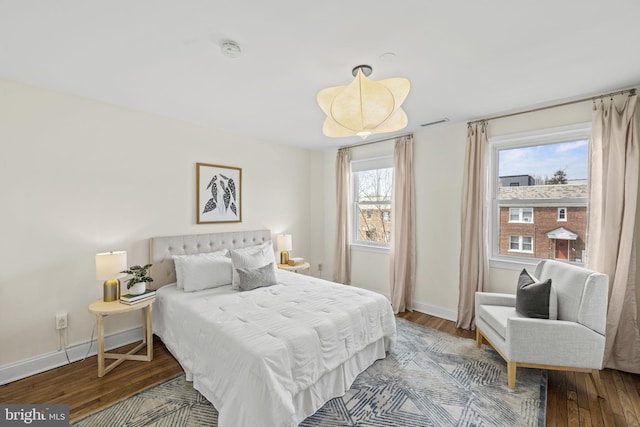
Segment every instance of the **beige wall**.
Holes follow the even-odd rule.
[[[69,345],[89,341],[94,321],[86,306],[102,294],[101,282],[95,280],[94,254],[109,250],[127,250],[129,264],[145,262],[148,256],[147,239],[152,236],[266,228],[293,234],[293,256],[302,256],[311,262],[313,273],[331,279],[335,238],[335,149],[313,152],[249,139],[162,117],[127,110],[102,103],[0,80],[0,194],[2,198],[0,260],[0,367],[57,350],[57,340],[53,317],[59,312],[69,312]],[[455,317],[458,295],[458,267],[460,247],[460,205],[466,132],[466,123],[440,125],[415,131],[418,281],[415,291],[416,308],[446,318]],[[206,162],[243,168],[243,224],[195,225],[195,162]],[[490,122],[489,131],[492,136],[591,121],[591,103],[584,103]],[[389,262],[387,253],[359,251],[353,252],[353,284],[389,294]],[[490,269],[490,291],[514,292],[518,270]],[[137,315],[108,318],[107,333],[129,329],[140,324]],[[392,154],[391,142],[356,150],[354,158]]]
[[[311,186],[321,186],[319,175],[312,171],[319,168],[321,156],[305,150],[249,139],[162,117],[128,110],[89,100],[0,80],[0,193],[2,200],[0,231],[0,366],[57,351],[58,336],[54,326],[55,314],[68,311],[70,345],[89,341],[95,319],[87,312],[87,304],[102,297],[102,284],[95,279],[94,257],[96,253],[111,250],[127,250],[129,265],[148,261],[148,239],[153,236],[269,228],[275,233],[288,232],[294,236],[294,254],[310,258],[311,237],[318,234],[312,223],[322,223],[322,215],[311,218],[312,207],[321,202],[309,196],[322,193]],[[243,223],[200,225],[195,224],[195,162],[242,167]],[[141,325],[138,314],[107,318],[107,334]]]
[[[457,302],[458,275],[460,199],[466,130],[466,124],[450,124],[414,133],[415,147],[417,242],[417,276],[415,294],[416,308],[447,318],[455,317]],[[389,295],[389,254],[353,248],[352,253],[352,284]],[[327,200],[327,216],[325,220],[325,233],[328,244],[325,250],[325,260],[332,260],[335,240],[335,191],[335,150],[326,150],[325,155],[325,193],[332,195]],[[353,159],[393,155],[393,140],[353,149]],[[326,262],[325,278],[331,278],[332,262]]]
[[[416,309],[443,317],[454,316],[457,310],[458,293],[460,240],[460,209],[466,138],[466,123],[436,125],[414,132],[415,147],[417,230],[417,276],[415,294]],[[488,128],[490,137],[580,123],[591,122],[592,105],[589,101],[577,104],[491,121]],[[388,254],[355,253],[352,269],[353,284],[389,294]],[[519,271],[491,267],[489,291],[514,293]],[[325,193],[334,195],[335,183],[334,176],[335,150],[326,150],[325,155]],[[330,214],[325,219],[325,234],[331,243],[325,250],[325,259],[329,259],[332,253],[335,233],[335,220]],[[327,202],[328,212],[335,212],[335,200]],[[330,277],[329,269],[324,276]],[[618,97],[620,103],[624,97]]]

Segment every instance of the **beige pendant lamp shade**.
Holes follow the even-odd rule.
[[[401,106],[410,91],[410,83],[408,79],[402,78],[393,78],[376,81],[370,80],[366,77],[371,74],[371,67],[364,65],[359,65],[352,70],[355,78],[349,85],[328,88],[319,92],[317,96],[318,104],[327,116],[323,126],[323,133],[329,137],[347,137],[357,135],[364,139],[372,134],[385,133],[400,130],[406,127],[408,123],[407,117]]]

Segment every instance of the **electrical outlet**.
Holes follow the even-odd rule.
[[[67,313],[64,313],[56,315],[56,330],[60,330],[65,329],[69,326],[68,325]]]

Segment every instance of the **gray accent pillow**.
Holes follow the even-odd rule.
[[[275,263],[270,263],[258,268],[240,268],[236,269],[239,281],[239,291],[247,291],[262,287],[271,286],[277,284],[275,270]]]
[[[516,297],[516,310],[520,313],[527,317],[536,318],[549,319],[549,309],[551,289],[551,279],[541,282],[538,281],[527,272],[524,268],[519,276]]]
[[[230,251],[230,255],[232,260],[233,266],[232,289],[239,289],[239,279],[237,270],[241,268],[250,269],[254,269],[273,262],[274,275],[275,273],[275,259],[272,242],[268,241],[261,244],[233,250]]]

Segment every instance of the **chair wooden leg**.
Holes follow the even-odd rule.
[[[476,346],[477,348],[481,348],[483,342],[483,338],[481,333],[480,332],[479,328],[476,327]]]
[[[605,399],[605,397],[604,388],[599,374],[599,370],[595,369],[591,369],[591,376],[593,380],[595,387],[598,396],[604,399]]]
[[[509,362],[508,360],[507,364],[508,378],[508,386],[511,390],[515,389],[516,381],[516,363],[514,362]]]

